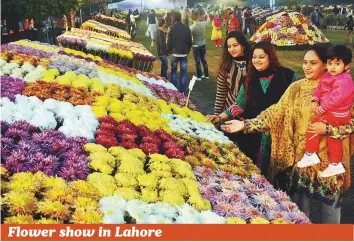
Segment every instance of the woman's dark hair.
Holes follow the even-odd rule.
[[[158,27],[162,27],[165,23],[165,20],[162,18],[158,20]]]
[[[327,47],[323,45],[316,44],[310,47],[306,50],[305,54],[310,51],[314,51],[321,61],[325,64],[326,64],[327,60]]]
[[[352,53],[351,49],[350,49],[344,45],[336,45],[330,47],[327,52],[327,60],[334,60],[332,59],[342,60],[344,64],[345,65],[349,65],[347,64],[351,63],[352,57]]]
[[[244,48],[244,56],[246,61],[248,61],[251,47],[248,42],[245,36],[242,32],[237,31],[233,31],[233,32],[228,33],[224,42],[223,51],[223,52],[219,69],[219,73],[222,72],[229,72],[232,64],[233,58],[229,52],[227,43],[228,39],[233,38],[235,38],[240,45]]]
[[[262,49],[268,56],[270,64],[270,68],[275,71],[280,68],[282,67],[277,57],[275,47],[269,42],[262,41],[258,43],[253,46],[250,57],[252,59],[253,54],[256,49]],[[253,61],[249,61],[248,66],[247,72],[247,76],[244,84],[245,96],[249,98],[251,91],[251,84],[255,76],[256,71],[257,71],[252,62]]]

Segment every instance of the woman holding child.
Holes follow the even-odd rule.
[[[332,125],[324,119],[317,119],[318,115],[328,112],[341,113],[345,112],[347,101],[339,103],[332,109],[321,107],[323,103],[337,104],[337,100],[329,100],[330,93],[342,85],[341,79],[337,80],[335,72],[331,73],[333,82],[328,82],[328,79],[321,80],[326,74],[327,50],[324,46],[314,46],[308,48],[303,61],[303,67],[305,78],[290,85],[278,103],[271,106],[259,114],[256,118],[248,119],[244,121],[232,120],[221,126],[226,132],[231,133],[242,131],[250,133],[269,131],[272,139],[271,158],[269,170],[269,175],[273,176],[285,170],[290,170],[288,177],[292,179],[295,190],[294,199],[302,211],[309,215],[312,196],[321,200],[321,223],[340,223],[340,202],[344,190],[350,187],[350,159],[351,151],[349,135],[354,131],[354,118],[350,119],[347,124]],[[338,160],[331,160],[330,150],[327,142],[329,138],[341,141],[342,152],[340,162],[346,172],[325,172],[331,164]],[[306,151],[306,137],[314,136],[319,137],[317,148],[310,151],[319,156],[320,162],[296,165],[303,158]],[[331,51],[330,61],[336,60],[343,68],[342,72],[348,69],[346,62],[341,55],[335,56]],[[314,91],[320,85],[326,85],[326,89],[321,89],[322,95],[318,98],[314,98]],[[354,98],[350,95],[345,95],[349,98]],[[347,47],[346,52],[351,52]],[[312,103],[316,101],[318,105]]]

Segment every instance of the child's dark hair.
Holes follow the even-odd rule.
[[[348,65],[350,62],[351,64],[352,57],[352,53],[351,49],[350,49],[344,45],[334,45],[329,48],[327,54],[327,60],[331,60],[335,59],[342,60],[345,65]]]

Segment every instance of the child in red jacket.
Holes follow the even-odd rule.
[[[326,135],[329,135],[329,125],[338,126],[347,124],[351,118],[350,109],[352,105],[354,97],[354,86],[353,81],[349,73],[349,65],[352,59],[352,53],[350,49],[343,45],[337,45],[330,48],[327,54],[327,71],[323,76],[313,94],[312,102],[311,106],[316,115],[311,123],[322,122],[326,123]],[[328,153],[330,164],[324,171],[320,172],[320,177],[328,177],[340,174],[346,172],[341,162],[342,156],[342,141],[327,136]],[[305,150],[306,152],[301,160],[297,163],[297,167],[302,168],[314,165],[320,163],[320,160],[316,153],[319,149],[320,135],[311,133],[306,133],[306,145]]]

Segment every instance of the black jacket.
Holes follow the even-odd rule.
[[[168,52],[172,54],[187,54],[189,53],[192,46],[192,37],[190,29],[187,25],[185,25],[180,22],[176,22],[175,24],[171,25],[168,33],[167,46]]]
[[[164,56],[168,56],[168,54],[166,42],[166,31],[160,28],[159,27],[156,34],[157,36],[157,53],[159,57]]]
[[[247,100],[246,107],[242,115],[243,118],[249,119],[257,117],[260,113],[272,105],[278,102],[288,87],[292,82],[295,74],[293,70],[283,67],[276,71],[270,83],[266,93],[264,93],[261,87],[260,80],[256,78],[252,80],[250,94],[248,94]],[[236,140],[241,151],[249,157],[255,162],[257,162],[260,146],[261,148],[261,140],[262,134],[260,133],[245,134],[241,132],[236,139]],[[268,165],[264,166],[262,165],[262,174],[266,174],[268,169]]]

